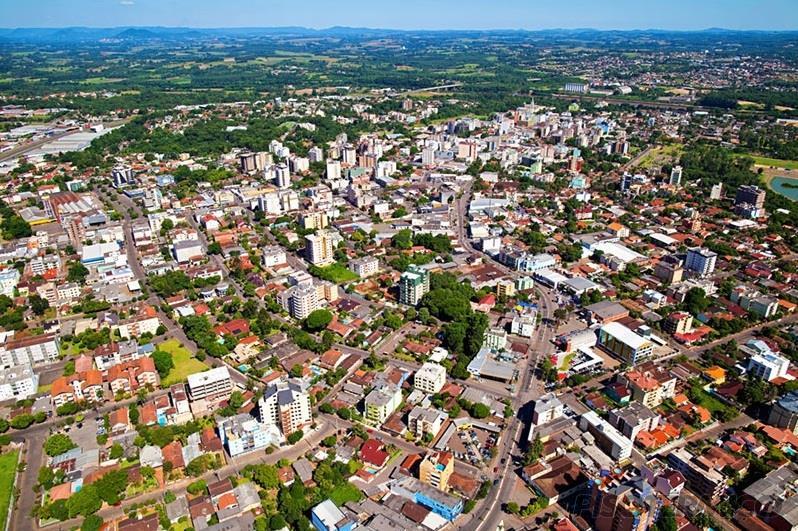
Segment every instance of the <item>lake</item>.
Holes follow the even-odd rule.
[[[794,201],[798,201],[798,179],[794,178],[780,177],[774,177],[770,183],[770,187],[776,192]],[[794,188],[785,186],[786,182],[787,183],[797,186]]]

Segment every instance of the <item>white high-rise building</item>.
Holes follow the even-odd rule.
[[[707,249],[696,247],[688,250],[685,263],[685,268],[696,273],[701,276],[707,276],[712,274],[715,269],[718,254]]]
[[[669,182],[669,184],[673,186],[680,186],[682,178],[683,172],[683,168],[679,165],[672,167]]]
[[[332,160],[328,159],[326,163],[326,180],[337,180],[341,179],[341,163],[336,160]]]
[[[207,400],[215,400],[229,397],[233,389],[232,380],[228,368],[223,365],[207,371],[188,375],[187,379],[189,396],[192,401],[204,399]]]
[[[290,188],[291,182],[289,167],[284,164],[280,164],[275,167],[275,182],[278,187],[282,189]]]
[[[434,165],[435,161],[435,155],[436,149],[433,147],[425,147],[422,151],[422,164],[426,166],[429,165]]]
[[[321,162],[324,157],[324,152],[320,147],[314,146],[308,150],[308,158],[310,163],[314,163]]]
[[[332,231],[326,230],[319,230],[314,234],[306,235],[306,258],[312,264],[318,266],[326,266],[335,262],[334,254],[333,235]]]
[[[285,437],[306,427],[312,423],[312,413],[309,395],[301,390],[300,386],[293,382],[279,382],[268,385],[258,403],[259,418],[261,423],[278,427]]]

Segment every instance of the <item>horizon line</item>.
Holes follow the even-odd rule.
[[[798,28],[788,29],[739,28],[713,27],[687,29],[681,28],[607,28],[583,27],[510,28],[401,28],[337,25],[320,27],[296,25],[264,26],[173,26],[152,24],[154,25],[130,25],[108,26],[96,25],[40,26],[0,26],[0,30],[16,31],[21,30],[57,30],[80,29],[103,30],[126,29],[167,29],[174,30],[178,29],[193,30],[282,30],[291,29],[321,32],[339,29],[371,31],[412,32],[526,32],[563,31],[627,32],[664,32],[695,33],[716,31],[729,32],[751,32],[784,33],[798,32]]]

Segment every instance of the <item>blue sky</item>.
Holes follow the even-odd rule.
[[[410,29],[534,29],[557,28],[642,29],[654,28],[690,30],[717,27],[736,29],[798,29],[798,2],[794,0],[0,0],[0,27],[49,27],[82,26],[104,27],[142,25],[207,27],[253,27],[298,25],[319,28],[334,26]]]

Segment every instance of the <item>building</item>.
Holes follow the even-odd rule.
[[[204,372],[192,374],[187,377],[189,397],[191,401],[203,400],[212,401],[216,401],[229,398],[233,390],[233,386],[231,376],[227,367],[221,366]]]
[[[677,165],[672,168],[670,175],[669,182],[670,186],[680,186],[681,184],[683,173],[683,169],[681,165]]]
[[[540,426],[553,421],[563,416],[564,406],[557,396],[553,393],[548,393],[541,396],[534,401],[532,416],[532,423],[536,426]]]
[[[38,388],[39,376],[33,370],[30,365],[20,365],[0,372],[0,402],[11,400],[17,401],[26,399],[37,394]]]
[[[430,276],[428,271],[422,267],[412,264],[408,268],[400,277],[400,287],[399,299],[400,303],[408,305],[415,306],[419,303],[425,294],[429,292],[430,288]]]
[[[693,321],[693,316],[686,312],[673,312],[662,322],[662,330],[672,335],[683,334],[689,333],[692,329]]]
[[[327,213],[324,211],[313,211],[311,212],[306,212],[300,215],[300,223],[305,230],[313,230],[324,229],[329,226],[329,221]]]
[[[423,459],[420,464],[419,473],[419,478],[422,482],[445,492],[448,491],[449,478],[454,470],[454,459],[451,453],[447,452],[429,452]]]
[[[630,370],[621,376],[621,381],[626,384],[630,391],[633,399],[647,407],[653,409],[660,405],[665,400],[674,397],[676,390],[676,378],[665,368],[649,362]]]
[[[366,256],[364,257],[351,260],[350,261],[347,267],[361,278],[366,278],[372,275],[377,274],[380,270],[379,265],[379,261],[376,257],[370,256]]]
[[[457,518],[463,511],[464,505],[463,499],[446,493],[440,490],[422,482],[415,478],[408,476],[392,479],[390,485],[390,489],[393,494],[397,495],[421,505],[429,509],[450,522]]]
[[[20,272],[14,267],[0,271],[0,293],[9,297],[14,297],[14,291],[20,279]]]
[[[689,271],[691,271],[702,277],[710,275],[714,272],[716,265],[717,257],[717,253],[709,250],[698,247],[688,249],[685,262],[685,268]]]
[[[488,328],[485,333],[485,337],[483,343],[483,347],[487,347],[494,350],[505,350],[507,343],[507,332],[502,328]]]
[[[385,383],[376,387],[366,396],[364,401],[366,422],[373,426],[379,426],[398,408],[402,400],[401,388],[395,384]]]
[[[764,206],[766,195],[766,191],[758,186],[754,185],[743,185],[738,188],[735,198],[735,205],[746,204],[752,205],[757,209],[762,209]]]
[[[414,376],[414,385],[416,389],[428,394],[434,394],[439,392],[446,382],[446,369],[442,366],[436,363],[427,362],[423,364],[421,368],[417,370]]]
[[[305,235],[306,243],[306,259],[313,265],[321,267],[333,264],[335,262],[334,253],[334,233],[326,229],[322,229],[313,234]]]
[[[522,337],[531,338],[534,334],[537,323],[537,312],[532,308],[526,310],[515,312],[511,323],[511,333]]]
[[[632,402],[628,407],[611,410],[609,416],[609,422],[614,426],[626,437],[633,442],[641,431],[650,431],[659,426],[660,416],[644,405],[637,402]]]
[[[178,263],[185,263],[197,259],[203,258],[206,254],[201,242],[195,239],[190,239],[186,240],[178,241],[173,244],[173,252],[175,259]]]
[[[768,424],[789,430],[794,434],[798,434],[798,392],[793,391],[780,398],[771,407],[768,418]]]
[[[447,419],[448,415],[436,409],[415,406],[408,415],[408,429],[418,438],[423,438],[428,436],[434,438],[439,432],[444,423]]]
[[[607,351],[631,365],[635,365],[641,361],[650,358],[653,354],[654,345],[651,341],[639,335],[624,325],[617,322],[611,322],[603,325],[600,329],[598,345]]]
[[[772,381],[778,378],[785,378],[792,379],[788,374],[790,363],[788,359],[774,352],[763,352],[752,355],[748,364],[748,372],[749,376],[761,379],[768,381]]]
[[[222,419],[217,426],[219,437],[231,457],[234,457],[254,451],[265,448],[275,442],[274,432],[270,432],[265,426],[248,414],[244,413]]]
[[[593,435],[599,448],[616,461],[623,461],[630,458],[633,446],[632,441],[619,432],[616,428],[603,419],[594,411],[588,411],[581,416],[579,420],[579,428]]]
[[[769,472],[765,477],[746,487],[741,496],[742,507],[757,513],[766,524],[778,531],[784,531],[798,529],[798,475],[798,471],[793,464],[788,464]]]
[[[287,258],[285,250],[278,245],[273,245],[264,247],[261,252],[261,262],[264,267],[271,268],[287,263]]]
[[[689,489],[702,498],[712,504],[718,503],[722,498],[725,492],[727,484],[727,478],[708,463],[704,462],[684,448],[678,448],[668,452],[667,461],[669,465],[684,476]]]
[[[357,525],[354,519],[345,515],[329,498],[311,509],[311,522],[318,531],[349,531],[356,527]]]
[[[259,416],[261,423],[275,426],[286,436],[303,429],[312,423],[312,414],[309,394],[301,390],[298,384],[291,382],[280,382],[268,385],[258,403]]]
[[[564,85],[564,91],[571,93],[584,94],[589,91],[589,84],[585,83],[569,82]]]
[[[647,489],[639,490],[632,484],[624,482],[608,481],[607,477],[588,481],[587,492],[588,507],[586,517],[592,523],[594,531],[646,531],[652,528],[658,514],[660,503],[657,497]]]
[[[32,366],[34,367],[55,362],[59,359],[59,346],[58,337],[54,334],[47,334],[20,339],[16,340],[12,339],[0,344],[0,368],[7,369],[19,366]]]

